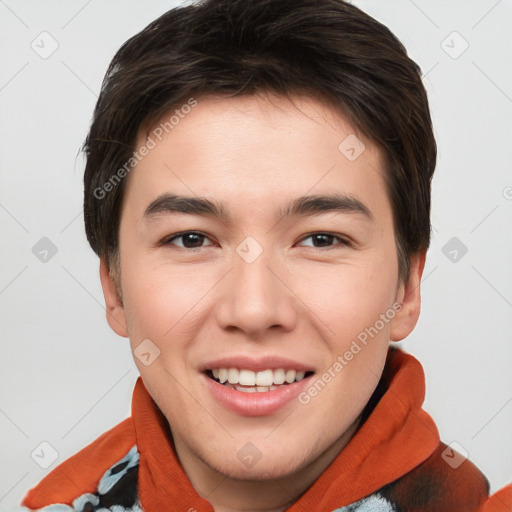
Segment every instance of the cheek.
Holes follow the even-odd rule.
[[[334,267],[323,272],[309,272],[309,277],[305,277],[301,283],[296,281],[301,290],[298,295],[305,298],[304,302],[311,312],[322,322],[328,338],[342,346],[367,327],[372,326],[394,303],[397,276],[392,267],[376,264],[370,262],[366,265],[351,265]]]
[[[123,281],[123,292],[125,299],[125,309],[130,337],[154,339],[156,344],[164,346],[168,340],[175,339],[175,344],[181,338],[186,337],[186,333],[193,325],[203,306],[202,299],[213,286],[216,280],[192,269],[180,269],[162,265],[153,267],[147,263],[138,265],[126,266],[125,276],[129,277]]]

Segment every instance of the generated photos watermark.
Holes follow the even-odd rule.
[[[102,186],[94,189],[93,194],[96,199],[101,200],[105,198],[133,169],[137,164],[153,150],[162,139],[173,130],[186,115],[190,113],[193,107],[197,106],[198,102],[195,98],[191,98],[172,114],[166,121],[162,122],[147,135],[146,143],[133,152],[132,157],[126,161],[124,165],[117,170]]]
[[[349,363],[367,345],[369,340],[374,338],[390,322],[403,307],[401,303],[396,302],[384,313],[382,313],[372,326],[366,328],[357,335],[356,339],[353,340],[350,346],[342,355],[338,355],[334,363],[317,378],[306,391],[301,392],[298,396],[298,400],[301,404],[306,405],[324,389]]]

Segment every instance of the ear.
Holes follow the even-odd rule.
[[[128,337],[127,325],[123,303],[117,292],[116,283],[110,274],[108,265],[104,256],[100,257],[100,278],[104,296],[106,308],[106,315],[107,321],[113,331],[120,336],[124,337]]]
[[[399,341],[407,337],[413,330],[417,323],[419,316],[421,307],[420,286],[426,258],[426,249],[424,249],[411,256],[410,261],[410,271],[408,281],[400,284],[398,291],[396,301],[402,304],[402,308],[395,316],[391,322],[390,341]]]

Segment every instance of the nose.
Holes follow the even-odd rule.
[[[247,336],[255,339],[265,337],[270,329],[275,330],[288,331],[293,330],[297,322],[297,299],[292,290],[285,270],[269,258],[264,251],[255,261],[249,262],[245,260],[236,253],[233,259],[233,268],[223,280],[217,297],[216,316],[220,327],[226,330],[241,331]]]

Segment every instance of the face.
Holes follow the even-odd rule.
[[[342,116],[312,98],[295,97],[293,104],[280,97],[249,96],[227,99],[210,96],[200,100],[160,141],[150,133],[156,144],[130,174],[126,185],[119,232],[121,301],[117,296],[103,259],[101,274],[110,325],[119,335],[128,336],[134,353],[144,340],[149,366],[134,357],[146,387],[169,422],[182,464],[187,468],[202,467],[237,479],[256,480],[283,478],[329,464],[354,432],[361,414],[379,380],[390,340],[403,339],[414,327],[419,311],[419,281],[423,260],[412,260],[410,281],[400,284],[391,205],[386,191],[379,149],[358,134],[365,147],[355,144],[356,131]],[[147,145],[146,133],[141,133],[136,146]]]

